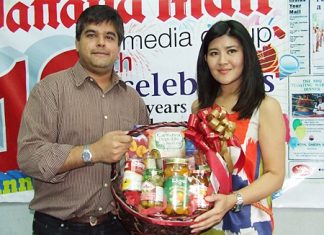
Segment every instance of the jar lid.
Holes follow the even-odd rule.
[[[166,164],[188,164],[188,160],[185,158],[167,158],[166,160]]]
[[[209,172],[211,171],[209,166],[207,165],[200,165],[196,166],[197,171],[198,170],[201,170]]]
[[[148,154],[152,157],[158,159],[156,158],[161,158],[161,154],[160,154],[159,150],[155,149],[152,149]]]
[[[212,173],[208,170],[204,169],[196,169],[192,171],[192,174],[197,175],[209,175]]]

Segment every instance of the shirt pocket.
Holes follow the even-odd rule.
[[[129,116],[119,115],[119,125],[120,129],[124,131],[128,131],[133,129],[136,123],[135,123],[136,121],[130,117]]]

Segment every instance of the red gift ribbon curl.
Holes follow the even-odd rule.
[[[209,166],[219,182],[219,193],[228,194],[232,192],[232,188],[231,173],[228,167],[224,167],[220,158],[218,157],[220,156],[227,162],[227,166],[232,164],[231,159],[227,159],[221,153],[229,146],[239,147],[241,151],[238,159],[233,168],[238,170],[238,172],[243,168],[245,157],[244,153],[241,148],[239,143],[233,134],[235,130],[236,126],[234,122],[228,120],[226,111],[217,105],[212,105],[214,106],[199,110],[196,114],[190,114],[187,124],[187,129],[185,132],[185,137],[193,141],[197,149],[203,151],[206,156]]]

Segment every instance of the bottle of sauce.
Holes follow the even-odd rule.
[[[160,169],[153,168],[149,168],[144,171],[143,178],[141,197],[141,205],[145,208],[149,208],[163,205],[163,181],[164,183],[163,171]]]
[[[207,195],[208,188],[209,184],[210,171],[206,169],[202,169],[198,170],[194,170],[189,178],[190,183],[189,190],[191,196],[192,194],[192,197],[197,208],[196,210],[199,211],[204,211],[209,209],[210,204],[204,199]]]
[[[142,158],[136,156],[132,156],[134,157],[131,157],[126,160],[125,167],[122,184],[122,191],[135,191],[140,192],[141,190],[141,186],[143,177],[144,167],[144,163]]]

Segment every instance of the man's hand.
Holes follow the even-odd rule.
[[[128,135],[126,131],[114,131],[106,133],[102,138],[101,138],[96,142],[92,144],[89,146],[90,150],[93,154],[93,161],[96,162],[100,162],[111,163],[118,162],[128,149],[129,148],[132,141],[132,137]]]

